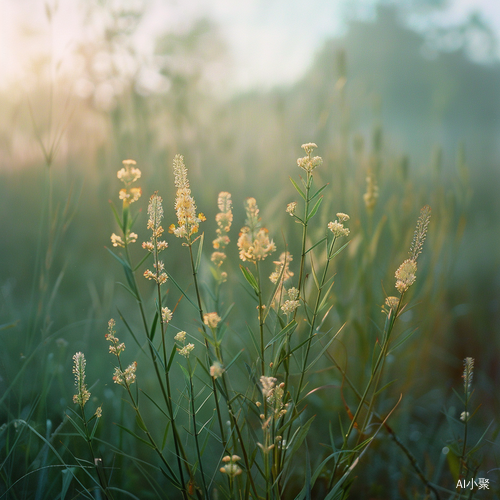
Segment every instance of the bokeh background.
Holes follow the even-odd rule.
[[[338,211],[350,213],[352,244],[337,262],[331,326],[346,324],[346,335],[335,351],[356,380],[362,381],[376,334],[385,295],[393,294],[394,271],[405,257],[420,208],[428,203],[434,211],[410,310],[402,320],[417,333],[393,356],[389,369],[404,396],[395,425],[431,477],[452,466],[444,451],[451,436],[446,417],[461,413],[452,388],[460,389],[463,357],[476,358],[477,436],[493,421],[483,453],[485,468],[497,466],[496,419],[498,414],[500,282],[499,263],[500,64],[499,59],[500,8],[490,1],[319,1],[249,0],[241,2],[96,0],[56,2],[2,0],[0,32],[0,414],[3,423],[19,417],[28,420],[44,434],[47,420],[56,428],[72,398],[71,355],[79,349],[86,352],[96,400],[108,405],[110,416],[102,418],[109,427],[122,406],[110,381],[112,366],[104,337],[108,319],[134,305],[117,283],[122,272],[105,249],[117,228],[108,201],[119,202],[117,172],[123,159],[134,158],[142,172],[143,197],[135,207],[142,210],[135,229],[141,241],[147,238],[145,212],[149,196],[157,189],[165,201],[166,226],[174,221],[172,159],[176,153],[184,154],[198,208],[205,213],[207,241],[214,235],[217,192],[231,191],[235,216],[227,302],[237,301],[231,325],[235,353],[245,341],[239,337],[254,315],[241,296],[235,235],[244,222],[243,199],[256,196],[265,224],[281,249],[285,239],[293,255],[298,255],[300,235],[283,209],[296,195],[287,177],[299,175],[296,160],[302,143],[314,141],[324,162],[316,180],[330,183],[321,220],[326,223]],[[394,446],[379,447],[354,492],[361,498],[411,498],[421,490]],[[310,411],[325,415],[318,425],[320,435],[343,406],[321,392],[310,399]],[[179,282],[189,283],[189,273],[180,243],[171,240],[167,266],[178,271]],[[374,175],[380,193],[374,208],[368,211],[363,199],[367,175]],[[11,454],[2,476],[22,477]],[[193,325],[193,320],[181,305],[178,326]],[[320,375],[324,383],[337,376],[325,362]],[[451,471],[444,485],[453,488]],[[143,293],[153,295],[146,282]]]

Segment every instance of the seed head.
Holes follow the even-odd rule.
[[[406,292],[411,285],[415,282],[416,278],[417,264],[415,260],[407,259],[399,266],[395,274],[396,280],[396,287],[399,292],[402,293]]]
[[[85,372],[86,362],[83,352],[77,352],[73,357],[74,365],[73,369],[73,373],[75,376],[75,385],[77,389],[77,393],[73,397],[73,402],[80,405],[82,410],[86,403],[89,399],[91,394],[87,389],[85,382],[85,378],[86,376]]]
[[[470,392],[473,377],[474,363],[474,358],[470,357],[466,357],[464,360],[464,370],[463,374],[464,384],[464,389],[466,393]]]

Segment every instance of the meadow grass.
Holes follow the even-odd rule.
[[[495,457],[483,451],[484,444],[495,445],[497,433],[480,414],[472,386],[473,359],[465,352],[463,394],[451,392],[450,381],[430,379],[423,367],[439,358],[461,371],[456,359],[446,358],[446,338],[434,333],[451,330],[452,317],[443,312],[457,249],[463,236],[470,188],[463,150],[458,154],[456,182],[452,189],[443,182],[438,153],[429,178],[410,176],[405,158],[384,157],[381,127],[375,127],[372,152],[357,135],[351,158],[347,125],[343,124],[341,146],[323,161],[312,142],[304,145],[287,189],[260,179],[269,163],[251,175],[257,198],[211,189],[216,181],[191,183],[183,156],[173,158],[173,183],[166,185],[145,176],[134,160],[124,160],[117,174],[99,181],[112,187],[111,211],[79,224],[115,225],[106,250],[98,254],[99,268],[111,268],[117,285],[101,292],[89,286],[93,304],[86,318],[77,321],[71,293],[60,292],[68,272],[59,256],[72,248],[65,236],[76,213],[92,208],[70,189],[64,198],[56,191],[54,161],[60,135],[47,144],[38,140],[45,162],[46,183],[32,265],[30,298],[0,326],[5,342],[2,357],[3,374],[0,486],[1,498],[216,498],[423,498],[469,498],[484,493],[466,487],[477,478],[487,478]],[[194,190],[206,215],[198,212]],[[278,185],[277,173],[268,176]],[[70,389],[71,371],[76,385]]]

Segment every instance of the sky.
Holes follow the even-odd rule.
[[[113,3],[131,6],[145,4],[146,11],[135,38],[136,49],[146,54],[151,52],[156,35],[166,31],[183,31],[197,18],[207,16],[219,26],[220,32],[228,47],[232,69],[226,85],[233,90],[264,89],[291,83],[300,77],[309,65],[314,54],[319,50],[326,39],[340,35],[344,29],[346,16],[353,15],[366,19],[374,18],[374,0],[368,0],[216,0],[107,0]],[[31,68],[27,62],[36,54],[52,52],[55,60],[68,61],[76,44],[84,34],[82,5],[89,4],[94,0],[0,0],[0,87],[20,79],[29,82]],[[496,33],[500,33],[500,2],[496,0],[449,0],[449,8],[431,15],[410,15],[409,22],[418,29],[424,27],[430,19],[445,26],[460,23],[474,10],[478,10],[492,26]],[[47,20],[47,5],[52,15],[51,26]]]

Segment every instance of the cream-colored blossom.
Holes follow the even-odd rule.
[[[328,229],[333,233],[335,237],[344,237],[349,235],[350,231],[349,229],[344,227],[344,225],[336,220],[334,221],[329,223],[328,225]]]
[[[406,259],[399,267],[395,274],[396,280],[396,287],[399,292],[402,293],[406,292],[411,285],[415,282],[416,278],[417,264],[415,260],[410,259]]]
[[[114,383],[127,387],[134,383],[136,380],[136,376],[137,362],[133,362],[133,363],[129,365],[126,369],[122,371],[119,367],[115,367],[113,379]]]
[[[217,267],[221,267],[221,266],[226,258],[227,257],[225,253],[216,251],[217,252],[213,252],[211,256],[211,260]]]
[[[187,358],[193,350],[195,346],[191,343],[187,344],[187,345],[180,349],[177,349],[178,353],[183,356]]]
[[[138,201],[142,194],[142,189],[139,187],[131,187],[133,188],[125,189],[127,188],[122,188],[119,192],[119,199],[130,204],[136,201]]]
[[[120,169],[117,173],[118,179],[122,181],[127,186],[137,181],[141,176],[141,170],[135,167],[136,163],[134,160],[129,159],[127,160],[123,160],[124,167]]]
[[[184,331],[180,331],[174,336],[174,340],[184,343],[186,338],[187,333]]]
[[[177,226],[171,225],[169,230],[178,237],[184,237],[190,241],[191,236],[199,231],[199,223],[207,219],[201,213],[196,216],[196,205],[191,193],[183,156],[179,154],[175,156],[173,164],[175,183],[177,190],[175,204],[175,208],[178,222]]]
[[[396,309],[399,303],[400,299],[398,297],[392,296],[388,296],[390,297],[386,297],[385,301],[385,305],[389,307],[389,309]]]
[[[268,255],[276,250],[276,247],[272,239],[269,238],[267,229],[263,228],[259,229],[254,238],[247,227],[243,227],[239,236],[237,244],[239,251],[239,256],[242,261],[247,261],[256,262],[260,260],[264,260]]]
[[[122,238],[114,233],[112,233],[111,238],[110,237],[113,246],[116,247],[124,247],[125,245]]]
[[[230,478],[234,478],[236,476],[242,473],[242,470],[236,462],[242,459],[236,455],[228,456],[223,457],[222,462],[226,464],[220,468],[220,472],[227,474]]]
[[[208,326],[209,328],[213,329],[217,328],[217,327],[221,320],[220,316],[215,312],[212,312],[204,314],[204,324]]]
[[[297,202],[292,202],[288,204],[287,205],[286,212],[292,216],[294,216],[296,209],[297,206]]]
[[[297,288],[291,287],[287,292],[289,299],[285,301],[281,308],[285,314],[289,314],[295,311],[300,305],[300,301],[298,300],[299,292]]]
[[[213,365],[210,368],[210,376],[214,378],[218,378],[221,377],[225,370],[224,369],[222,365],[217,361],[215,361]]]
[[[274,389],[277,379],[273,377],[262,376],[261,375],[260,380],[262,387],[262,391],[263,395],[265,398],[269,397]]]
[[[282,304],[281,308],[284,313],[287,314],[293,313],[300,305],[300,302],[297,300],[287,300]]]
[[[348,215],[344,213],[340,212],[341,213],[337,213],[336,215],[338,219],[338,221],[342,223],[349,220],[350,219],[349,215]]]
[[[119,357],[121,353],[125,350],[125,344],[120,342],[116,336],[115,325],[115,319],[110,319],[108,323],[108,332],[105,336],[106,340],[113,344],[109,346],[109,353],[113,354]]]
[[[143,274],[145,278],[156,281],[160,285],[165,283],[168,279],[168,275],[164,271],[164,263],[161,261],[157,261],[159,262],[153,264],[155,271],[147,270]]]
[[[306,151],[307,156],[302,158],[297,159],[297,165],[304,170],[309,174],[316,168],[322,165],[323,161],[321,157],[317,156],[313,157],[311,155],[314,149],[317,148],[317,145],[313,143],[302,144],[302,148]]]
[[[97,417],[98,419],[102,417],[102,406],[98,406],[95,412],[96,419]]]
[[[171,310],[167,307],[162,307],[161,309],[162,317],[162,321],[165,323],[167,323],[171,321],[173,314]]]
[[[318,147],[315,143],[306,143],[302,145],[301,144],[301,148],[305,150],[306,154],[310,155],[313,151],[315,149]]]
[[[288,252],[283,252],[280,256],[278,261],[274,261],[275,266],[275,270],[269,277],[271,282],[275,284],[277,283],[281,275],[281,284],[282,284],[289,279],[295,275],[289,268],[290,261],[293,261],[293,256]]]

